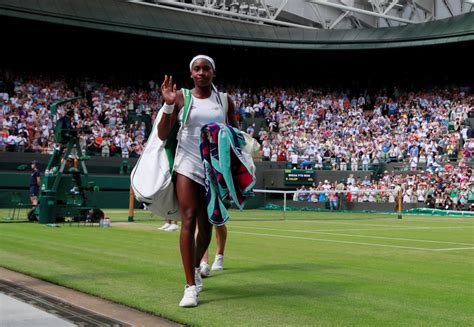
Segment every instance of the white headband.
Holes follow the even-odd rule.
[[[189,65],[190,70],[192,70],[192,66],[195,61],[200,59],[204,59],[210,62],[211,65],[214,71],[215,71],[215,65],[214,61],[211,57],[204,55],[196,55],[191,61]]]

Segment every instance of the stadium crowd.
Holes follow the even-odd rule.
[[[474,148],[471,128],[465,123],[474,106],[474,96],[469,88],[432,89],[414,92],[395,89],[389,97],[384,89],[374,94],[361,94],[356,97],[347,92],[332,92],[311,88],[289,89],[277,88],[254,91],[224,86],[219,89],[227,91],[236,104],[236,114],[240,121],[263,121],[262,127],[250,123],[246,130],[262,144],[262,160],[289,161],[294,167],[321,169],[328,166],[334,170],[368,170],[382,161],[403,161],[413,170],[426,166],[426,173],[404,177],[400,175],[385,175],[379,180],[346,181],[346,190],[356,190],[362,188],[382,189],[401,182],[405,191],[404,202],[427,202],[436,207],[456,207],[464,204],[471,191],[472,175],[468,167]],[[23,75],[14,78],[13,92],[0,92],[0,150],[51,153],[55,146],[54,133],[54,121],[72,111],[74,126],[91,130],[80,135],[80,143],[89,153],[104,156],[138,157],[142,152],[153,121],[162,102],[158,83],[151,81],[144,87],[114,87],[85,79],[72,85],[65,79]],[[348,194],[347,201],[393,202],[395,198],[390,194],[368,192],[360,194]],[[55,102],[79,95],[83,98],[59,106],[57,117],[50,116],[50,105]],[[326,194],[306,196],[305,200],[321,202]],[[316,190],[329,190],[327,182],[311,187]],[[460,164],[455,166],[450,162],[462,158]]]
[[[466,142],[469,137],[470,129],[464,123],[474,104],[474,96],[465,88],[412,92],[394,91],[391,98],[382,91],[373,95],[361,95],[353,98],[346,93],[326,92],[313,89],[264,89],[254,92],[228,87],[221,87],[229,93],[235,102],[239,119],[258,117],[265,118],[265,125],[258,130],[251,124],[247,130],[261,142],[263,159],[301,163],[308,158],[315,168],[321,168],[324,160],[330,160],[334,169],[347,170],[357,170],[355,165],[365,171],[372,164],[382,160],[408,160],[413,168],[422,163],[429,165],[444,162],[442,155],[457,157],[458,141]],[[83,81],[70,88],[64,79],[22,78],[15,79],[14,94],[0,93],[0,126],[3,131],[2,143],[10,150],[48,152],[53,146],[53,123],[48,108],[51,103],[80,94],[86,98],[60,108],[59,117],[71,107],[74,111],[74,120],[78,127],[91,127],[93,135],[82,137],[87,149],[105,156],[116,153],[126,156],[140,155],[146,140],[146,131],[162,103],[157,82],[150,81],[146,88],[119,87],[115,88],[95,82]],[[148,119],[131,120],[132,115]]]
[[[2,133],[0,140],[0,149],[8,151],[51,153],[55,147],[54,130],[55,122],[69,111],[72,111],[73,127],[91,131],[87,133],[80,133],[80,140],[81,146],[86,149],[89,154],[107,156],[116,155],[126,158],[139,156],[143,150],[146,140],[146,128],[150,126],[161,103],[161,96],[155,89],[146,91],[132,88],[113,88],[99,83],[84,81],[74,88],[69,87],[64,79],[30,78],[15,79],[13,95],[6,92],[0,93],[0,126]],[[83,94],[83,98],[58,106],[57,117],[51,116],[50,105],[55,102],[77,96]],[[140,117],[132,121],[130,117]]]
[[[289,160],[293,165],[301,164],[303,168],[307,167],[322,168],[324,163],[329,162],[333,170],[369,170],[370,166],[389,159],[393,161],[407,161],[413,171],[420,165],[430,166],[445,163],[449,158],[456,159],[458,155],[459,143],[466,143],[472,132],[464,123],[474,105],[474,97],[463,89],[414,92],[395,92],[392,99],[381,92],[373,96],[350,97],[342,93],[323,93],[317,90],[309,89],[303,92],[291,90],[264,91],[259,95],[251,97],[244,93],[238,93],[234,95],[236,101],[240,106],[240,115],[265,118],[268,128],[256,132],[252,125],[246,131],[254,134],[262,144],[263,160],[282,161]]]
[[[350,174],[346,180],[332,183],[327,180],[320,182],[309,187],[302,186],[294,196],[295,201],[322,202],[328,203],[329,207],[335,209],[341,200],[348,202],[394,203],[396,194],[387,190],[394,190],[397,185],[401,186],[403,196],[402,203],[425,203],[428,207],[438,209],[461,210],[471,209],[469,203],[474,202],[474,176],[466,160],[461,160],[459,164],[447,163],[442,167],[427,170],[421,173],[403,175],[392,172],[385,171],[379,180],[371,180],[368,175],[362,179]],[[346,191],[343,195],[344,199],[338,197],[335,190]]]

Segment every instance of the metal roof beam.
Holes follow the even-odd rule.
[[[445,6],[452,17],[453,15],[454,17],[454,12],[448,0],[444,0],[442,1]]]
[[[394,6],[398,4],[398,0],[394,0],[385,10],[383,13],[384,15],[388,14],[388,13]]]
[[[282,4],[281,4],[276,12],[273,16],[272,19],[276,19],[281,12],[284,8],[288,2],[288,0],[284,0]]]
[[[210,14],[216,14],[223,15],[219,18],[225,17],[239,21],[239,18],[248,22],[259,23],[265,23],[287,27],[293,27],[309,29],[319,29],[314,27],[286,22],[281,21],[274,19],[256,17],[233,12],[196,5],[178,2],[174,2],[169,0],[155,0],[155,3],[151,3],[140,0],[129,0],[126,2],[137,4],[144,5],[161,8],[168,8],[173,7],[177,10],[189,13],[189,10],[185,9],[192,9],[194,14],[199,14],[197,11],[203,12],[200,14],[208,15],[215,17],[217,16]]]
[[[350,11],[346,11],[340,15],[329,27],[329,29],[333,29],[336,25],[350,13]]]
[[[314,3],[320,5],[336,8],[341,10],[354,12],[370,16],[373,16],[400,22],[407,24],[414,24],[419,23],[414,21],[405,19],[402,18],[374,12],[358,8],[334,3],[328,1],[320,0],[309,0],[309,2]]]
[[[271,16],[270,12],[266,3],[266,0],[262,0],[261,3],[263,7],[264,8],[267,15],[267,17],[271,17]]]

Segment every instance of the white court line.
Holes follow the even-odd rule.
[[[445,248],[437,249],[433,249],[433,251],[446,251],[463,250],[474,250],[474,247],[469,247],[471,248]]]
[[[397,227],[392,225],[377,225],[380,226],[384,226],[384,228],[351,228],[345,229],[347,228],[325,229],[319,229],[319,231],[369,231],[390,230],[417,230],[452,229],[465,229],[467,226],[440,226],[426,227],[418,226],[407,227],[401,226]],[[288,220],[286,221],[281,221],[285,223],[285,224],[295,222],[292,220]],[[236,223],[240,223],[242,221],[233,221],[231,216],[230,222]],[[358,226],[367,224],[349,224]],[[302,223],[307,221],[297,221]],[[248,223],[252,221],[247,221],[244,223]],[[274,222],[275,224],[280,222]]]
[[[403,228],[397,227],[390,228],[386,227],[388,228],[348,228],[326,229],[319,229],[316,231],[375,231],[396,230],[403,230],[401,231],[410,230],[427,230],[448,229],[463,229],[466,227],[407,227]]]
[[[429,223],[443,223],[464,224],[469,224],[474,226],[474,218],[470,218],[466,219],[459,218],[459,220],[456,219],[458,218],[449,218],[441,219],[443,218],[423,217],[418,218],[406,217],[408,218],[404,218],[404,220],[412,222],[424,222],[429,220]]]
[[[316,234],[320,234],[340,236],[344,236],[366,238],[382,239],[391,240],[411,241],[416,242],[436,243],[443,244],[450,244],[461,245],[474,246],[474,244],[466,243],[453,242],[443,241],[425,240],[406,238],[400,238],[379,236],[367,235],[348,234],[342,233],[329,233],[324,231],[310,230],[302,230],[280,229],[269,228],[246,226],[233,226],[233,228],[253,229],[260,230],[278,231],[285,232],[305,233]],[[376,231],[380,229],[372,229],[372,231]]]
[[[312,218],[302,219],[288,219],[284,220],[282,216],[280,221],[288,222],[311,223],[331,224],[352,225],[378,226],[388,226],[386,225],[376,224],[354,223],[344,222],[338,221],[342,219],[339,219],[334,221],[329,218],[326,220],[310,219]],[[247,219],[252,217],[245,216],[241,216],[231,215],[230,219],[234,218],[239,219]],[[395,220],[388,218],[380,218],[376,220],[378,220],[383,219],[392,222]],[[272,215],[264,218],[276,218],[274,217],[276,216]],[[352,220],[349,218],[345,219],[342,220]]]
[[[292,222],[303,223],[313,223],[330,224],[343,225],[368,226],[383,227],[387,227],[387,225],[377,224],[354,223],[347,223],[336,221],[331,221],[311,220],[296,220],[290,219],[292,220],[285,220],[285,222],[289,222],[294,223]],[[236,218],[241,218],[245,219],[250,217],[237,217],[233,216]],[[232,219],[232,215],[231,218],[229,219]],[[404,228],[402,227],[401,227],[399,228]]]
[[[431,251],[433,249],[426,248],[422,248],[402,246],[390,245],[370,243],[358,242],[347,241],[333,240],[315,238],[301,237],[294,236],[278,235],[272,234],[256,233],[246,232],[232,231],[228,232],[246,235],[261,236],[292,239],[307,240],[315,241],[328,242],[348,244],[352,244],[365,245],[377,247],[382,247],[397,248],[417,250]]]
[[[333,221],[326,221],[306,220],[286,220],[286,222],[291,222],[291,223],[295,222],[300,223],[321,223],[325,224],[346,225],[366,226],[385,227],[396,227],[396,225],[391,225],[383,224],[385,225],[379,224],[375,224],[355,223],[348,223]],[[448,228],[465,228],[470,226],[464,226],[462,227],[445,227]],[[444,227],[437,227],[440,228],[446,228]],[[401,229],[404,226],[400,226]]]
[[[232,233],[247,235],[258,236],[264,236],[271,237],[292,239],[307,240],[325,242],[349,244],[365,245],[375,247],[382,247],[395,248],[416,250],[429,251],[442,251],[459,250],[463,250],[474,249],[474,248],[452,248],[442,249],[422,248],[403,246],[391,245],[371,243],[334,240],[323,239],[315,238],[302,237],[281,235],[270,234],[258,233],[245,232],[233,231],[229,231]]]

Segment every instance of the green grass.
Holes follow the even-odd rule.
[[[200,296],[201,305],[190,310],[177,307],[185,284],[178,247],[178,233],[166,233],[155,230],[163,221],[138,210],[136,223],[116,225],[108,229],[72,225],[53,228],[35,224],[0,223],[0,265],[14,270],[109,299],[186,324],[198,326],[289,326],[315,325],[330,326],[364,325],[379,326],[395,325],[462,326],[474,325],[474,218],[463,218],[407,216],[398,221],[395,215],[288,212],[284,221],[280,212],[248,210],[232,212],[234,219],[228,224],[229,232],[224,271],[204,280],[204,290]],[[105,210],[114,220],[126,221],[126,210]],[[213,240],[211,252],[216,248]]]

